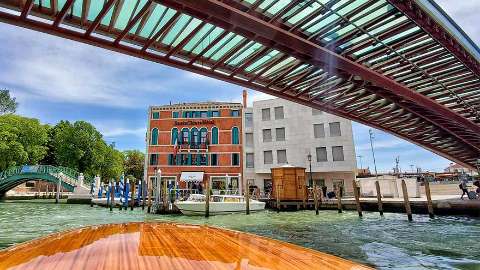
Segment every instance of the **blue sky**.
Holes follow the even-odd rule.
[[[187,102],[213,100],[220,101],[240,101],[242,89],[237,86],[154,63],[68,40],[5,24],[0,23],[0,88],[10,89],[12,95],[16,97],[20,104],[18,113],[25,116],[38,118],[44,123],[54,124],[60,120],[86,120],[95,125],[104,135],[107,142],[114,142],[119,149],[144,149],[144,138],[148,105],[166,104],[170,102]],[[411,163],[425,170],[443,170],[450,162],[417,146],[380,131],[374,129],[377,165],[379,171],[389,171],[393,167],[395,156],[400,156],[400,165],[403,170],[410,170]],[[460,1],[438,0],[438,2],[478,45],[480,41],[479,19],[476,11],[480,10],[480,2],[476,0]],[[363,167],[369,166],[373,170],[368,134],[369,127],[353,122],[355,144],[357,155],[361,155]],[[269,96],[249,90],[249,101],[268,98]]]

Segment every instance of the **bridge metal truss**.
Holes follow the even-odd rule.
[[[208,76],[290,100],[368,125],[395,135],[468,167],[473,167],[480,156],[480,65],[477,56],[479,49],[473,44],[474,51],[465,42],[443,27],[439,20],[413,0],[303,0],[299,1],[277,0],[68,0],[0,0],[0,21],[96,46]]]

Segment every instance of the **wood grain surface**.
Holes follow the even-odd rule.
[[[346,269],[357,270],[369,268],[350,261],[316,251],[294,245],[250,234],[205,226],[187,225],[168,223],[128,223],[126,224],[112,224],[88,227],[55,234],[14,246],[4,250],[0,250],[0,269],[30,269],[34,270],[63,269],[73,270],[80,269],[129,269],[202,270],[207,269],[224,270],[263,270],[272,269],[284,270],[337,269]]]

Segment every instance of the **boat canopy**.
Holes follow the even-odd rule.
[[[180,180],[186,182],[202,182],[203,180],[204,172],[182,172]]]

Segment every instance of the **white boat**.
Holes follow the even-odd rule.
[[[107,204],[107,198],[93,198],[92,201],[93,204],[103,206],[110,206]],[[123,197],[120,201],[120,198],[116,197],[115,196],[114,203],[116,206],[124,204],[123,203]],[[109,204],[109,200],[108,202]]]
[[[225,214],[241,212],[246,212],[246,202],[244,196],[232,195],[211,195],[210,198],[209,209],[209,213],[212,215]],[[205,208],[206,196],[202,194],[191,194],[186,201],[179,201],[175,202],[176,207],[185,215],[205,215]],[[265,209],[265,202],[261,202],[256,200],[250,199],[249,206],[250,212],[261,211]]]

